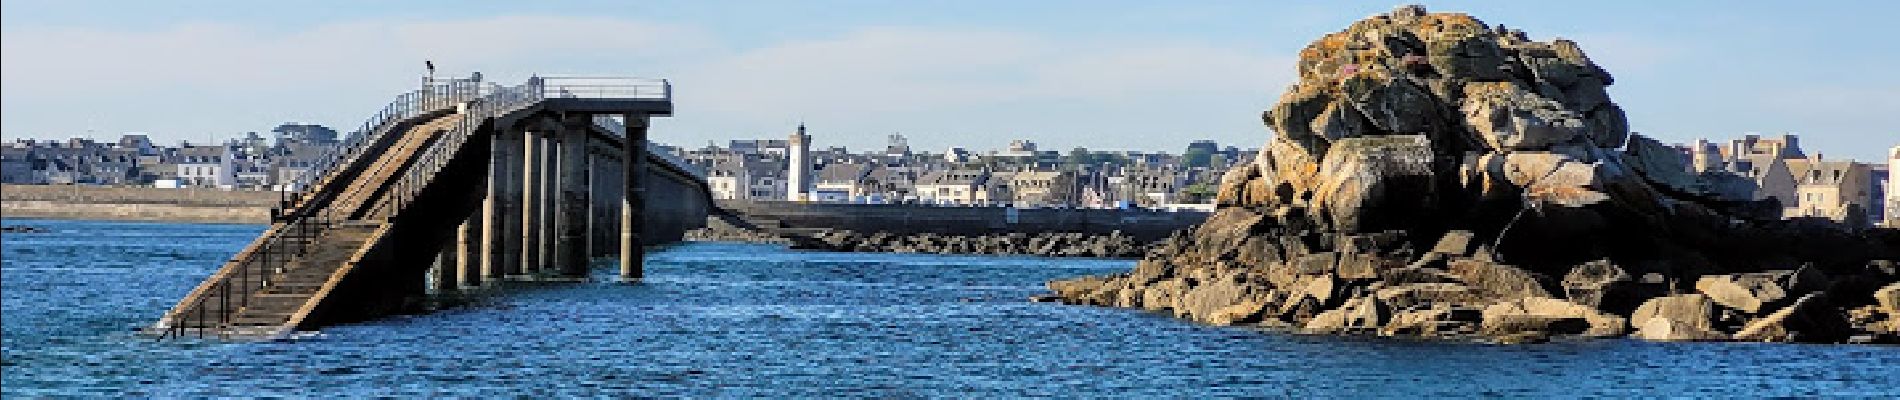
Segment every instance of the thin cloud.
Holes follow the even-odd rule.
[[[538,72],[648,74],[673,78],[681,113],[655,130],[658,139],[687,143],[782,130],[796,119],[824,120],[832,129],[831,143],[865,147],[891,131],[987,131],[957,138],[1004,143],[1018,127],[1037,127],[1059,146],[1147,147],[1143,133],[1190,126],[1204,134],[1227,131],[1251,143],[1260,134],[1256,115],[1291,77],[1290,57],[1181,41],[1122,42],[1054,37],[1023,32],[973,29],[864,28],[833,36],[776,42],[750,49],[728,49],[698,27],[611,18],[541,16],[435,21],[378,20],[328,24],[291,32],[274,32],[231,24],[189,24],[148,31],[65,29],[9,30],[4,39],[6,130],[38,136],[62,135],[72,124],[60,111],[85,106],[101,111],[87,118],[104,132],[147,130],[162,138],[202,138],[203,133],[259,130],[288,119],[350,127],[394,92],[412,85],[425,58],[451,73],[478,70],[503,82]],[[952,140],[919,138],[919,145],[949,144]],[[1044,107],[1056,110],[1039,116],[1022,110]],[[167,98],[175,104],[150,105],[153,98]]]

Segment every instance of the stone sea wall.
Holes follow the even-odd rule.
[[[779,201],[719,200],[715,203],[720,209],[773,228],[810,229],[838,229],[856,232],[885,232],[893,234],[923,233],[960,236],[983,236],[998,232],[1070,232],[1105,235],[1115,232],[1145,242],[1160,241],[1178,230],[1189,228],[1205,220],[1209,214],[1204,212],[1172,212],[1136,209],[1078,209],[928,206],[924,205],[811,203]]]
[[[209,189],[168,189],[133,187],[105,187],[62,185],[10,185],[0,185],[0,215],[11,218],[41,218],[225,223],[268,223],[270,209],[278,200],[277,193],[256,191],[228,191]]]
[[[884,204],[846,204],[769,201],[722,200],[717,203],[724,213],[709,219],[706,228],[687,233],[688,239],[782,243],[801,249],[853,252],[1024,255],[1061,257],[1136,258],[1173,233],[1202,222],[1210,214],[1199,212],[1170,212],[1147,210],[966,207]]]

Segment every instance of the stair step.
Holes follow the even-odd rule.
[[[256,254],[249,257],[268,257],[273,270],[246,270],[241,282],[236,274],[227,278],[239,292],[206,294],[201,308],[182,310],[178,323],[192,329],[216,329],[222,332],[245,331],[264,333],[277,331],[299,310],[317,299],[316,295],[360,249],[369,243],[376,232],[388,223],[371,216],[367,219],[342,221],[326,225],[312,236],[279,236],[279,253]],[[381,152],[360,154],[352,167],[358,172],[352,176],[333,174],[321,178],[318,188],[325,191],[310,199],[327,198],[329,214],[353,218],[369,213],[381,214],[395,211],[389,208],[391,184],[436,144],[435,137],[461,119],[459,115],[449,114],[424,122],[401,132],[394,132]],[[205,315],[204,321],[192,321],[200,311]]]
[[[289,317],[288,315],[281,316],[269,316],[253,317],[233,318],[227,326],[235,326],[239,327],[250,326],[278,326],[282,325],[288,321]]]

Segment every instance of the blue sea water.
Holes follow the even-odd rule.
[[[1514,346],[1290,335],[1241,328],[1204,326],[1141,311],[1025,302],[1049,279],[1126,270],[1133,262],[1042,258],[803,252],[767,245],[692,242],[651,253],[645,285],[614,285],[610,262],[597,264],[594,283],[533,285],[494,292],[477,304],[429,314],[327,328],[316,334],[272,342],[160,341],[137,333],[257,233],[262,226],[8,219],[4,224],[38,226],[51,232],[0,234],[1,388],[4,397],[417,396],[904,397],[1557,397],[1900,396],[1900,348],[1834,345],[1672,344],[1616,340]]]

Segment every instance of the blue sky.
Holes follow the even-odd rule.
[[[655,123],[654,138],[691,147],[735,137],[780,137],[801,120],[810,125],[817,145],[869,150],[894,131],[908,135],[914,147],[996,149],[1019,137],[1050,147],[1180,151],[1190,140],[1208,138],[1243,147],[1257,146],[1267,135],[1257,116],[1291,83],[1294,55],[1312,39],[1397,5],[1391,2],[1141,1],[823,1],[457,2],[444,1],[200,2],[8,1],[0,3],[0,131],[10,137],[115,136],[124,131],[145,131],[164,141],[223,137],[294,121],[353,127],[391,97],[415,84],[425,58],[447,73],[482,72],[493,80],[516,81],[536,72],[665,77],[676,82],[678,116]],[[1898,2],[1605,1],[1588,4],[1510,1],[1426,2],[1433,11],[1457,11],[1528,31],[1535,39],[1571,38],[1618,78],[1611,95],[1628,111],[1634,129],[1669,141],[1797,132],[1810,152],[1875,161],[1900,138],[1900,43],[1891,40],[1891,15],[1900,15]]]

